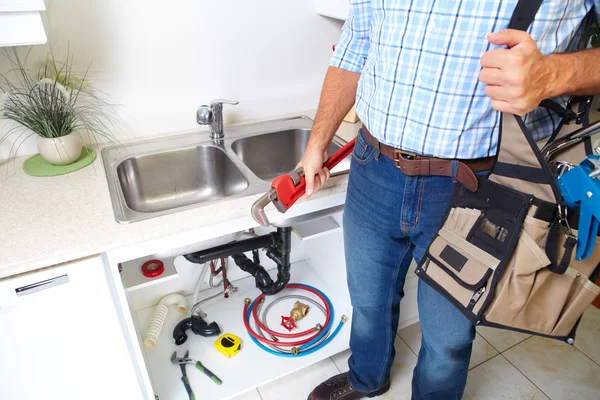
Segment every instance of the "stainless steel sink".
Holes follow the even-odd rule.
[[[237,166],[230,159],[222,149],[209,145],[202,145],[193,147],[128,158],[117,166],[117,173],[125,201],[128,207],[136,211],[150,213],[163,211],[192,204],[216,200],[243,192],[250,184]]]
[[[191,208],[225,199],[247,196],[267,191],[274,176],[292,171],[305,150],[313,121],[305,116],[225,128],[225,139],[211,140],[207,131],[133,143],[123,146],[111,146],[102,150],[103,161],[116,220],[121,223],[129,223]],[[339,174],[348,170],[350,162],[346,158],[331,174]],[[331,154],[346,143],[337,136],[329,150]]]
[[[231,147],[236,154],[249,169],[259,178],[266,181],[270,181],[274,178],[284,173],[292,171],[301,159],[307,146],[311,130],[308,128],[303,129],[292,129],[284,131],[280,131],[239,139],[233,142]],[[344,160],[339,166],[332,171],[333,174],[348,170],[349,166],[349,160]],[[334,141],[330,146],[328,151],[330,155],[341,148],[341,145]],[[266,153],[269,157],[264,157]]]

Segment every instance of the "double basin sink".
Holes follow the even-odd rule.
[[[208,131],[134,143],[122,146],[111,146],[102,150],[103,161],[116,220],[121,223],[133,222],[208,204],[227,198],[241,197],[268,191],[272,180],[277,176],[292,171],[300,160],[306,148],[313,121],[305,116],[225,128],[225,137],[217,141],[210,139]],[[332,176],[349,170],[350,162],[348,157],[332,170]],[[346,143],[336,136],[329,149],[330,156]]]

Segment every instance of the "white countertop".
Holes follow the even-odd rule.
[[[119,224],[115,220],[100,153],[95,162],[90,166],[70,174],[47,178],[27,176],[21,168],[26,156],[8,162],[9,173],[6,177],[6,164],[0,170],[5,176],[0,177],[0,205],[2,212],[0,219],[0,279],[56,264],[112,250],[128,249],[128,255],[137,252],[141,256],[168,250],[172,243],[190,244],[196,241],[207,239],[218,225],[221,232],[233,232],[237,230],[233,225],[249,228],[256,225],[249,213],[252,204],[261,194],[230,200],[224,200],[181,212],[129,224]],[[341,202],[347,186],[347,175],[341,175],[330,179],[327,185],[308,200],[294,207],[299,210],[315,210],[322,208],[328,198],[336,197],[336,201]],[[355,136],[360,124],[343,123],[337,135],[349,141]],[[279,214],[270,206],[268,216],[276,220]],[[314,117],[314,111],[298,114]]]

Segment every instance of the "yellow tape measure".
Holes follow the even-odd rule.
[[[241,339],[235,335],[231,334],[224,334],[215,341],[214,345],[217,350],[222,354],[229,358],[231,358],[237,354],[241,349]]]

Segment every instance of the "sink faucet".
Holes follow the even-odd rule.
[[[223,104],[236,105],[240,102],[220,99],[215,100],[211,101],[209,105],[202,105],[197,111],[197,123],[201,125],[209,125],[211,133],[210,134],[211,139],[216,140],[222,139],[224,137],[223,126]]]

